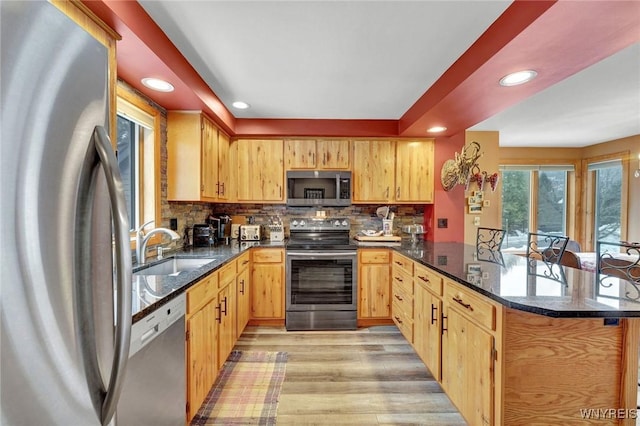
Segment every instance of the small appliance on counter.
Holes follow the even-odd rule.
[[[282,224],[271,224],[269,225],[268,225],[270,233],[270,241],[276,242],[280,242],[284,241],[284,228]]]
[[[207,247],[215,245],[216,240],[215,238],[216,230],[213,225],[209,224],[197,224],[193,226],[192,238],[194,247]]]
[[[253,225],[241,225],[239,229],[240,241],[260,241],[262,236],[261,225]]]

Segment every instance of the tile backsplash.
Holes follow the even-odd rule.
[[[347,207],[305,208],[268,204],[220,204],[169,202],[163,210],[163,223],[168,222],[170,217],[178,218],[178,231],[182,233],[184,229],[198,223],[203,223],[209,214],[217,215],[226,214],[233,216],[244,216],[248,219],[252,217],[255,224],[269,224],[274,217],[279,217],[285,227],[285,233],[288,235],[290,217],[311,217],[316,216],[316,212],[320,210],[324,211],[327,217],[349,217],[351,221],[352,236],[362,229],[369,229],[382,230],[382,220],[376,216],[376,210],[381,205],[354,205]],[[390,211],[395,213],[393,229],[395,235],[401,235],[402,226],[412,224],[422,224],[424,215],[424,205],[390,205]]]

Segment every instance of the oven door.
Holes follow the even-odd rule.
[[[288,250],[286,256],[286,308],[288,312],[295,311],[355,311],[357,307],[357,260],[356,251],[350,250]]]

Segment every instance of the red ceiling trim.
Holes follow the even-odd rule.
[[[266,137],[303,136],[346,137],[392,137],[397,136],[397,120],[345,120],[323,119],[237,119],[235,131],[237,137],[249,137],[262,136]]]
[[[522,1],[518,0],[509,6],[503,13],[470,47],[414,104],[399,120],[399,133],[425,133],[426,127],[415,129],[415,124],[434,108],[463,82],[475,73],[477,69],[488,61],[551,7],[557,1]],[[441,125],[445,123],[448,128],[447,135],[453,135],[464,129],[452,125],[448,123],[450,115],[429,117],[434,125]],[[477,123],[466,123],[472,125]]]

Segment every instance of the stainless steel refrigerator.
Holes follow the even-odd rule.
[[[98,425],[112,423],[126,369],[131,325],[131,255],[129,245],[129,228],[121,180],[108,136],[108,58],[106,48],[48,2],[0,1],[1,181],[1,317],[0,378],[1,408],[0,425]]]

